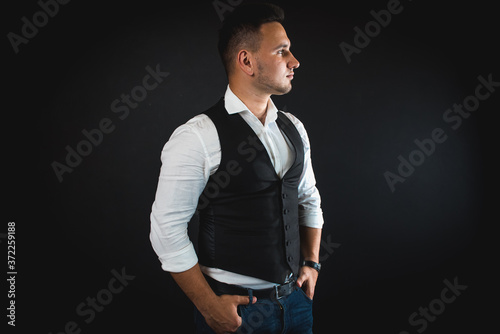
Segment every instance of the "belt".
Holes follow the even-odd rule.
[[[240,295],[246,295],[255,296],[259,299],[280,299],[289,295],[297,289],[296,282],[295,280],[280,285],[276,285],[272,288],[264,289],[257,289],[245,288],[237,285],[233,285],[217,281],[206,275],[205,276],[206,280],[214,291],[219,294]]]

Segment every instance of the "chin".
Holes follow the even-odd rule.
[[[281,95],[287,94],[288,93],[292,90],[292,86],[290,84],[290,86],[285,88],[285,89],[281,91]]]
[[[280,87],[276,87],[273,95],[283,95],[288,93],[292,90],[292,86],[293,85],[289,84],[288,85]]]

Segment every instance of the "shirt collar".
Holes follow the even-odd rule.
[[[225,107],[229,115],[234,114],[241,112],[249,112],[251,113],[247,106],[234,94],[228,84],[225,94],[224,99]],[[273,122],[277,119],[277,114],[278,110],[275,105],[271,99],[269,99],[267,108],[267,112],[265,124],[267,125],[268,123]]]

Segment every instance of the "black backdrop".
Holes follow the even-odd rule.
[[[488,1],[449,2],[441,5],[428,0],[402,1],[386,27],[369,24],[370,41],[356,37],[355,27],[364,30],[365,24],[394,1],[374,1],[316,2],[272,1],[286,9],[285,27],[292,42],[292,50],[301,63],[290,94],[273,98],[278,107],[293,113],[306,125],[312,145],[312,155],[325,218],[321,255],[324,266],[315,296],[315,333],[418,333],[483,332],[497,310],[491,305],[496,284],[489,279],[494,262],[492,232],[497,219],[492,213],[494,196],[488,192],[495,178],[490,160],[496,155],[492,136],[497,131],[493,112],[498,111],[500,87],[477,105],[473,97],[481,77],[499,82],[498,18]],[[215,48],[220,19],[242,0],[156,2],[143,0],[126,2],[73,1],[48,8],[52,15],[35,14],[43,9],[37,1],[8,2],[2,12],[4,71],[4,145],[6,151],[2,250],[7,252],[7,224],[16,222],[16,327],[4,325],[14,332],[61,333],[190,333],[192,329],[192,305],[163,270],[149,242],[149,216],[159,175],[161,149],[175,128],[211,105],[224,93],[227,82]],[[455,130],[443,117],[448,109],[465,101],[473,111]],[[428,155],[418,154],[415,141],[428,139],[435,128],[441,128],[445,139]],[[413,171],[400,167],[406,181],[396,183],[392,192],[384,173],[398,174],[399,156],[418,164]],[[66,165],[67,147],[83,152],[81,161],[71,157],[72,170],[57,178],[53,162]],[[148,68],[163,72],[155,89],[141,88]],[[131,92],[136,98],[128,109],[113,110],[112,102]],[[348,62],[339,45],[343,42],[359,47]],[[25,18],[39,22],[37,35],[27,25],[23,32],[31,37],[21,42]],[[83,130],[94,133],[94,145],[85,144]],[[410,316],[421,308],[430,308],[428,315]],[[10,305],[5,285],[3,310]],[[107,132],[100,136],[91,131],[102,126]],[[447,288],[447,284],[461,285],[455,293]],[[98,298],[92,312],[92,298]]]

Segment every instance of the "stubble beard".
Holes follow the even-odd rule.
[[[291,81],[284,83],[277,82],[277,80],[274,80],[268,76],[264,74],[266,69],[263,69],[261,65],[257,65],[259,72],[259,74],[257,78],[257,82],[262,89],[267,93],[274,95],[282,95],[286,94],[291,91],[292,87]]]

